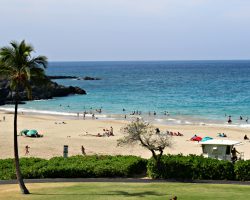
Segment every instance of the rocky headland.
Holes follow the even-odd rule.
[[[85,95],[86,91],[78,87],[70,86],[69,87],[58,84],[55,82],[51,81],[51,77],[47,77],[43,82],[42,84],[31,84],[32,86],[32,98],[31,100],[50,99],[54,97],[60,97],[77,94],[81,95]],[[0,78],[0,105],[9,104],[13,102],[13,94],[10,89],[8,81]],[[27,93],[25,90],[21,90],[20,95],[20,102],[27,101],[31,99],[27,99]]]

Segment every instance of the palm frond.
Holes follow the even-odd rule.
[[[0,75],[7,75],[10,82],[10,87],[12,91],[17,91],[25,89],[27,92],[29,99],[31,96],[31,89],[30,82],[37,83],[44,83],[47,79],[44,70],[47,66],[47,59],[45,56],[31,57],[31,54],[34,50],[33,46],[25,42],[25,40],[23,40],[19,43],[15,41],[11,41],[10,46],[2,47],[0,50],[0,63]]]
[[[47,61],[47,57],[45,56],[40,56],[33,58],[29,61],[30,65],[32,65],[34,67],[40,67],[47,68],[48,63]]]

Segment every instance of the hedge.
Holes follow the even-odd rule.
[[[234,170],[236,176],[236,180],[246,181],[248,180],[249,182],[250,178],[250,160],[245,160],[247,161],[239,161],[235,163]]]
[[[93,156],[75,156],[67,158],[59,157],[55,157],[48,160],[37,158],[20,158],[20,165],[23,177],[31,179],[36,178],[77,178],[112,177],[126,177],[145,176],[147,171],[148,176],[152,178],[188,180],[233,180],[250,181],[250,160],[243,161],[239,161],[234,164],[228,161],[221,161],[214,159],[193,155],[186,156],[180,155],[163,155],[158,167],[153,158],[148,160],[134,156],[99,156],[95,155]],[[0,180],[16,179],[14,164],[14,159],[0,159]]]
[[[148,176],[152,178],[175,179],[180,179],[184,180],[186,179],[190,180],[201,179],[210,180],[208,179],[215,180],[235,180],[234,165],[230,162],[226,161],[222,161],[210,158],[205,158],[201,156],[189,155],[190,156],[176,155],[164,155],[159,163],[158,168],[155,162],[152,158],[148,161],[147,170]]]
[[[22,172],[24,178],[30,178],[28,179],[37,178],[76,178],[99,177],[132,177],[138,174],[146,174],[146,168],[147,160],[139,157],[133,156],[75,156],[67,158],[59,157],[55,157],[49,160],[34,158],[21,158],[20,161],[21,172]],[[13,159],[6,159],[4,160],[0,160],[0,179],[5,180],[12,179],[16,178]]]

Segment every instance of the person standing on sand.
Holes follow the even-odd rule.
[[[235,146],[231,151],[232,157],[232,161],[236,161],[238,158],[237,159],[237,154],[241,154],[236,150]]]
[[[25,147],[25,155],[28,155],[29,153],[29,148],[30,148],[27,144]]]
[[[110,128],[110,136],[114,136],[113,129],[112,125]]]
[[[3,116],[3,121],[5,121],[5,116]]]
[[[85,156],[86,154],[84,146],[82,144],[81,148],[82,154],[83,155]]]

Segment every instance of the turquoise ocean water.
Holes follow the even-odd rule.
[[[73,115],[78,112],[88,111],[102,108],[102,113],[100,117],[118,118],[137,110],[142,112],[143,117],[149,117],[148,112],[156,112],[155,120],[164,123],[179,123],[183,124],[198,123],[225,123],[228,115],[232,115],[234,124],[248,125],[245,121],[238,121],[239,115],[246,119],[250,114],[250,61],[126,61],[122,62],[50,62],[47,71],[47,75],[60,75],[100,77],[102,80],[90,81],[68,79],[56,80],[59,84],[68,85],[79,86],[87,91],[87,95],[77,95],[47,100],[27,102],[28,103],[19,107],[24,110],[48,113],[53,113],[57,112],[66,115]],[[168,116],[164,116],[164,110],[171,114]],[[6,109],[12,107],[9,105],[1,107]]]

